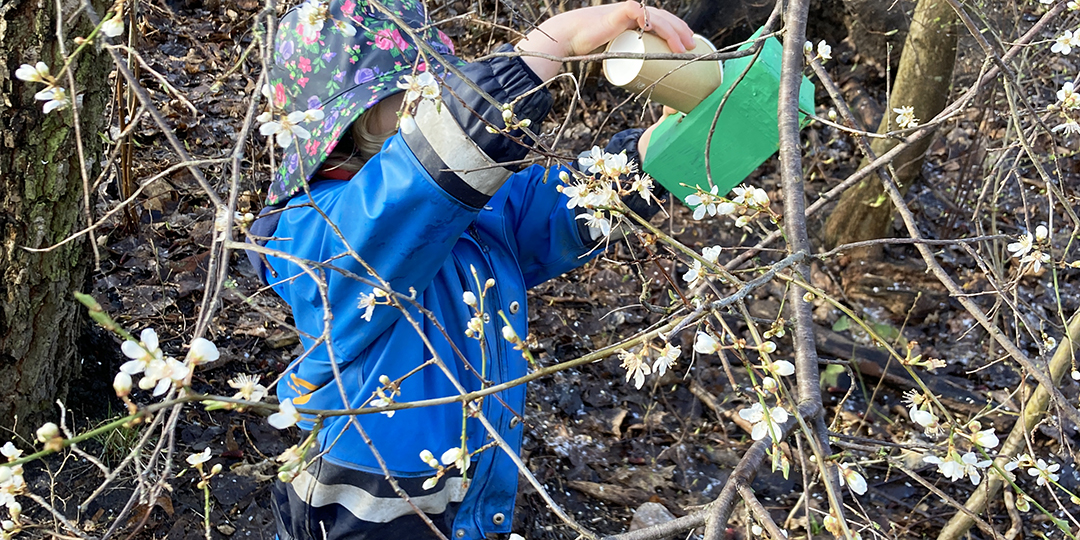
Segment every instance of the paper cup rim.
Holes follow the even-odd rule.
[[[608,81],[617,86],[625,86],[634,80],[640,73],[644,65],[644,59],[629,59],[617,58],[604,60],[603,65],[603,72]],[[604,52],[624,52],[645,53],[644,40],[636,30],[626,30],[608,44]],[[694,34],[693,38],[699,43],[705,44],[710,51],[717,51],[716,47],[710,40],[699,34]],[[721,61],[716,61],[722,78],[723,70]]]

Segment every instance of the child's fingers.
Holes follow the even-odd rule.
[[[668,11],[656,8],[643,8],[638,13],[636,21],[642,29],[652,31],[667,41],[669,47],[673,52],[681,53],[694,48],[695,44],[692,31],[684,21]]]

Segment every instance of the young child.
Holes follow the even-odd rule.
[[[413,0],[381,2],[410,28],[402,28],[365,0],[335,0],[328,5],[310,0],[280,20],[271,75],[271,97],[277,116],[268,112],[262,131],[285,149],[269,193],[268,208],[252,228],[252,237],[288,257],[251,257],[262,275],[291,307],[306,353],[282,375],[277,391],[284,409],[337,410],[452,396],[525,376],[526,362],[503,335],[502,311],[517,337],[527,336],[526,289],[582,265],[597,241],[557,189],[561,169],[516,165],[528,154],[530,142],[521,131],[498,132],[527,119],[538,130],[553,101],[543,83],[558,74],[561,63],[534,56],[502,56],[474,64],[455,59],[451,41],[428,22],[421,2]],[[401,539],[436,537],[414,509],[421,509],[449,539],[479,539],[510,531],[517,487],[517,467],[459,402],[446,405],[355,416],[301,417],[300,428],[317,431],[316,444],[306,452],[307,467],[289,469],[273,491],[280,540]],[[517,50],[563,57],[590,53],[629,28],[656,32],[678,53],[694,45],[687,24],[665,11],[629,1],[570,11],[548,19],[516,45]],[[520,450],[526,389],[520,385],[473,402],[515,451]],[[641,129],[615,136],[608,152],[625,151],[639,163]],[[388,302],[384,289],[415,297],[404,314]],[[385,479],[380,458],[410,500],[402,499]],[[512,103],[512,116],[504,118],[504,108],[484,100],[473,84],[502,104]],[[471,85],[443,67],[443,60],[460,69]],[[442,59],[418,48],[413,35],[427,43]],[[635,195],[641,214],[656,213]],[[456,382],[429,359],[439,357]]]

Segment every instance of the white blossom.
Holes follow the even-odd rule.
[[[189,465],[194,466],[202,465],[211,459],[211,448],[206,447],[203,452],[199,453],[192,454],[186,457],[186,461]]]
[[[820,40],[817,46],[817,52],[819,57],[823,60],[829,60],[832,58],[831,55],[832,50],[831,46],[827,44],[826,40]]]
[[[857,494],[862,495],[866,493],[868,487],[865,478],[857,471],[852,467],[847,464],[839,463],[837,464],[840,482],[846,485]]]
[[[299,124],[307,119],[308,115],[307,111],[295,111],[278,121],[272,121],[264,123],[260,127],[260,133],[265,136],[270,137],[274,137],[278,145],[282,148],[288,148],[293,142],[294,138],[305,140],[311,137],[310,132]]]
[[[919,120],[914,115],[914,109],[911,105],[898,108],[894,108],[893,111],[897,114],[896,123],[900,129],[904,129],[917,127],[919,124]]]
[[[1036,481],[1039,486],[1045,486],[1049,483],[1055,482],[1059,479],[1059,475],[1055,473],[1061,468],[1060,464],[1052,463],[1048,464],[1044,459],[1040,458],[1035,462],[1034,467],[1027,469],[1030,476],[1036,477]]]
[[[124,371],[120,371],[114,376],[113,387],[118,397],[123,397],[129,395],[130,393],[133,381],[130,375]]]
[[[0,449],[0,453],[10,461],[16,460],[21,456],[23,452],[16,447],[11,441],[7,441]]]
[[[975,432],[971,437],[971,442],[985,449],[995,448],[1000,442],[998,438],[994,432],[994,428],[991,428]]]
[[[632,352],[624,350],[619,352],[619,357],[622,361],[621,367],[627,370],[626,379],[627,383],[633,378],[636,389],[640,389],[643,385],[646,375],[650,374],[651,370],[649,365],[638,355]]]
[[[268,417],[268,421],[270,425],[278,429],[285,429],[294,425],[301,419],[300,415],[290,399],[286,399],[279,404],[279,410]]]
[[[217,360],[221,356],[215,344],[204,338],[200,337],[194,339],[191,344],[190,348],[185,359],[186,362],[193,366],[199,365]]]
[[[720,345],[709,333],[698,331],[695,337],[694,350],[701,354],[715,354],[720,349]]]
[[[54,422],[47,422],[36,430],[36,437],[39,442],[47,442],[59,436],[59,428]],[[7,466],[2,468],[7,469]]]
[[[156,332],[151,328],[145,328],[140,335],[140,341],[127,340],[120,345],[122,353],[132,360],[121,365],[120,370],[130,375],[134,375],[143,372],[152,360],[161,360],[164,356],[159,347],[159,341]]]
[[[324,21],[329,18],[327,4],[317,0],[307,0],[299,9],[300,30],[304,39],[310,41],[317,39],[324,25]]]
[[[718,211],[718,205],[721,201],[718,192],[719,186],[713,186],[708,192],[702,191],[692,194],[686,197],[685,202],[689,207],[694,207],[693,219],[698,220],[702,219],[707,212],[711,216],[717,215]]]
[[[681,353],[681,347],[672,345],[668,342],[661,351],[659,356],[652,366],[652,371],[662,377],[666,373],[667,369],[676,363]]]
[[[464,471],[469,468],[471,460],[470,452],[466,449],[462,447],[453,447],[444,452],[440,459],[441,463],[445,466],[456,465],[458,469]]]
[[[722,249],[721,246],[713,246],[711,247],[705,247],[702,251],[702,258],[706,260],[707,262],[715,264]]]
[[[931,455],[924,457],[924,461],[928,463],[937,464],[939,472],[944,476],[953,481],[959,480],[967,476],[973,485],[977,485],[981,479],[979,469],[986,469],[993,461],[987,460],[980,461],[976,455],[972,452],[968,452],[961,456],[956,452],[952,452],[944,459]]]
[[[240,374],[228,381],[228,385],[237,391],[232,398],[237,399],[243,399],[247,401],[258,402],[262,400],[268,393],[268,389],[263,385],[259,384],[260,376],[256,375]]]
[[[464,291],[462,297],[465,304],[471,307],[475,307],[478,305],[476,296],[473,292],[469,291]]]
[[[752,424],[751,438],[756,441],[762,439],[768,434],[774,442],[780,441],[782,434],[782,424],[786,422],[789,416],[786,410],[779,406],[773,407],[766,412],[759,401],[750,407],[739,411],[739,416]]]
[[[1007,249],[1012,255],[1014,257],[1020,258],[1027,254],[1033,247],[1034,239],[1033,235],[1029,232],[1025,232],[1022,236],[1020,236],[1017,242],[1014,242],[1007,245]]]
[[[1080,93],[1076,93],[1073,82],[1066,82],[1057,93],[1057,97],[1060,102],[1062,109],[1071,110],[1080,108]]]
[[[702,264],[700,260],[695,259],[687,272],[682,275],[683,279],[692,287],[698,280],[702,278]]]
[[[101,30],[103,34],[109,37],[118,37],[124,33],[124,23],[122,14],[118,13],[111,18],[104,22],[101,27]]]
[[[602,237],[608,237],[611,232],[611,223],[602,210],[596,210],[596,212],[579,214],[575,219],[584,219],[588,228],[598,231]]]
[[[1066,30],[1063,34],[1055,38],[1053,45],[1051,47],[1051,52],[1069,56],[1073,47],[1076,46],[1076,37],[1071,30]]]
[[[52,78],[49,67],[46,63],[38,61],[35,65],[23,64],[17,69],[15,74],[18,79],[28,82],[48,83]]]
[[[440,97],[440,88],[437,80],[431,72],[426,71],[416,75],[403,75],[401,79],[397,83],[398,88],[406,90],[405,103],[412,103],[420,99],[424,99],[433,100]]]

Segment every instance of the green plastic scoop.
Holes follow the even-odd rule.
[[[709,150],[712,185],[708,182],[705,165],[705,147],[712,122],[723,96],[751,61],[753,55],[724,62],[725,79],[715,91],[688,114],[672,114],[653,132],[642,168],[680,200],[696,192],[697,186],[708,192],[716,184],[720,195],[725,195],[779,149],[777,114],[782,45],[776,38],[770,38],[765,41],[760,55],[729,97],[719,116]],[[800,91],[800,109],[814,111],[814,85],[804,76]]]

